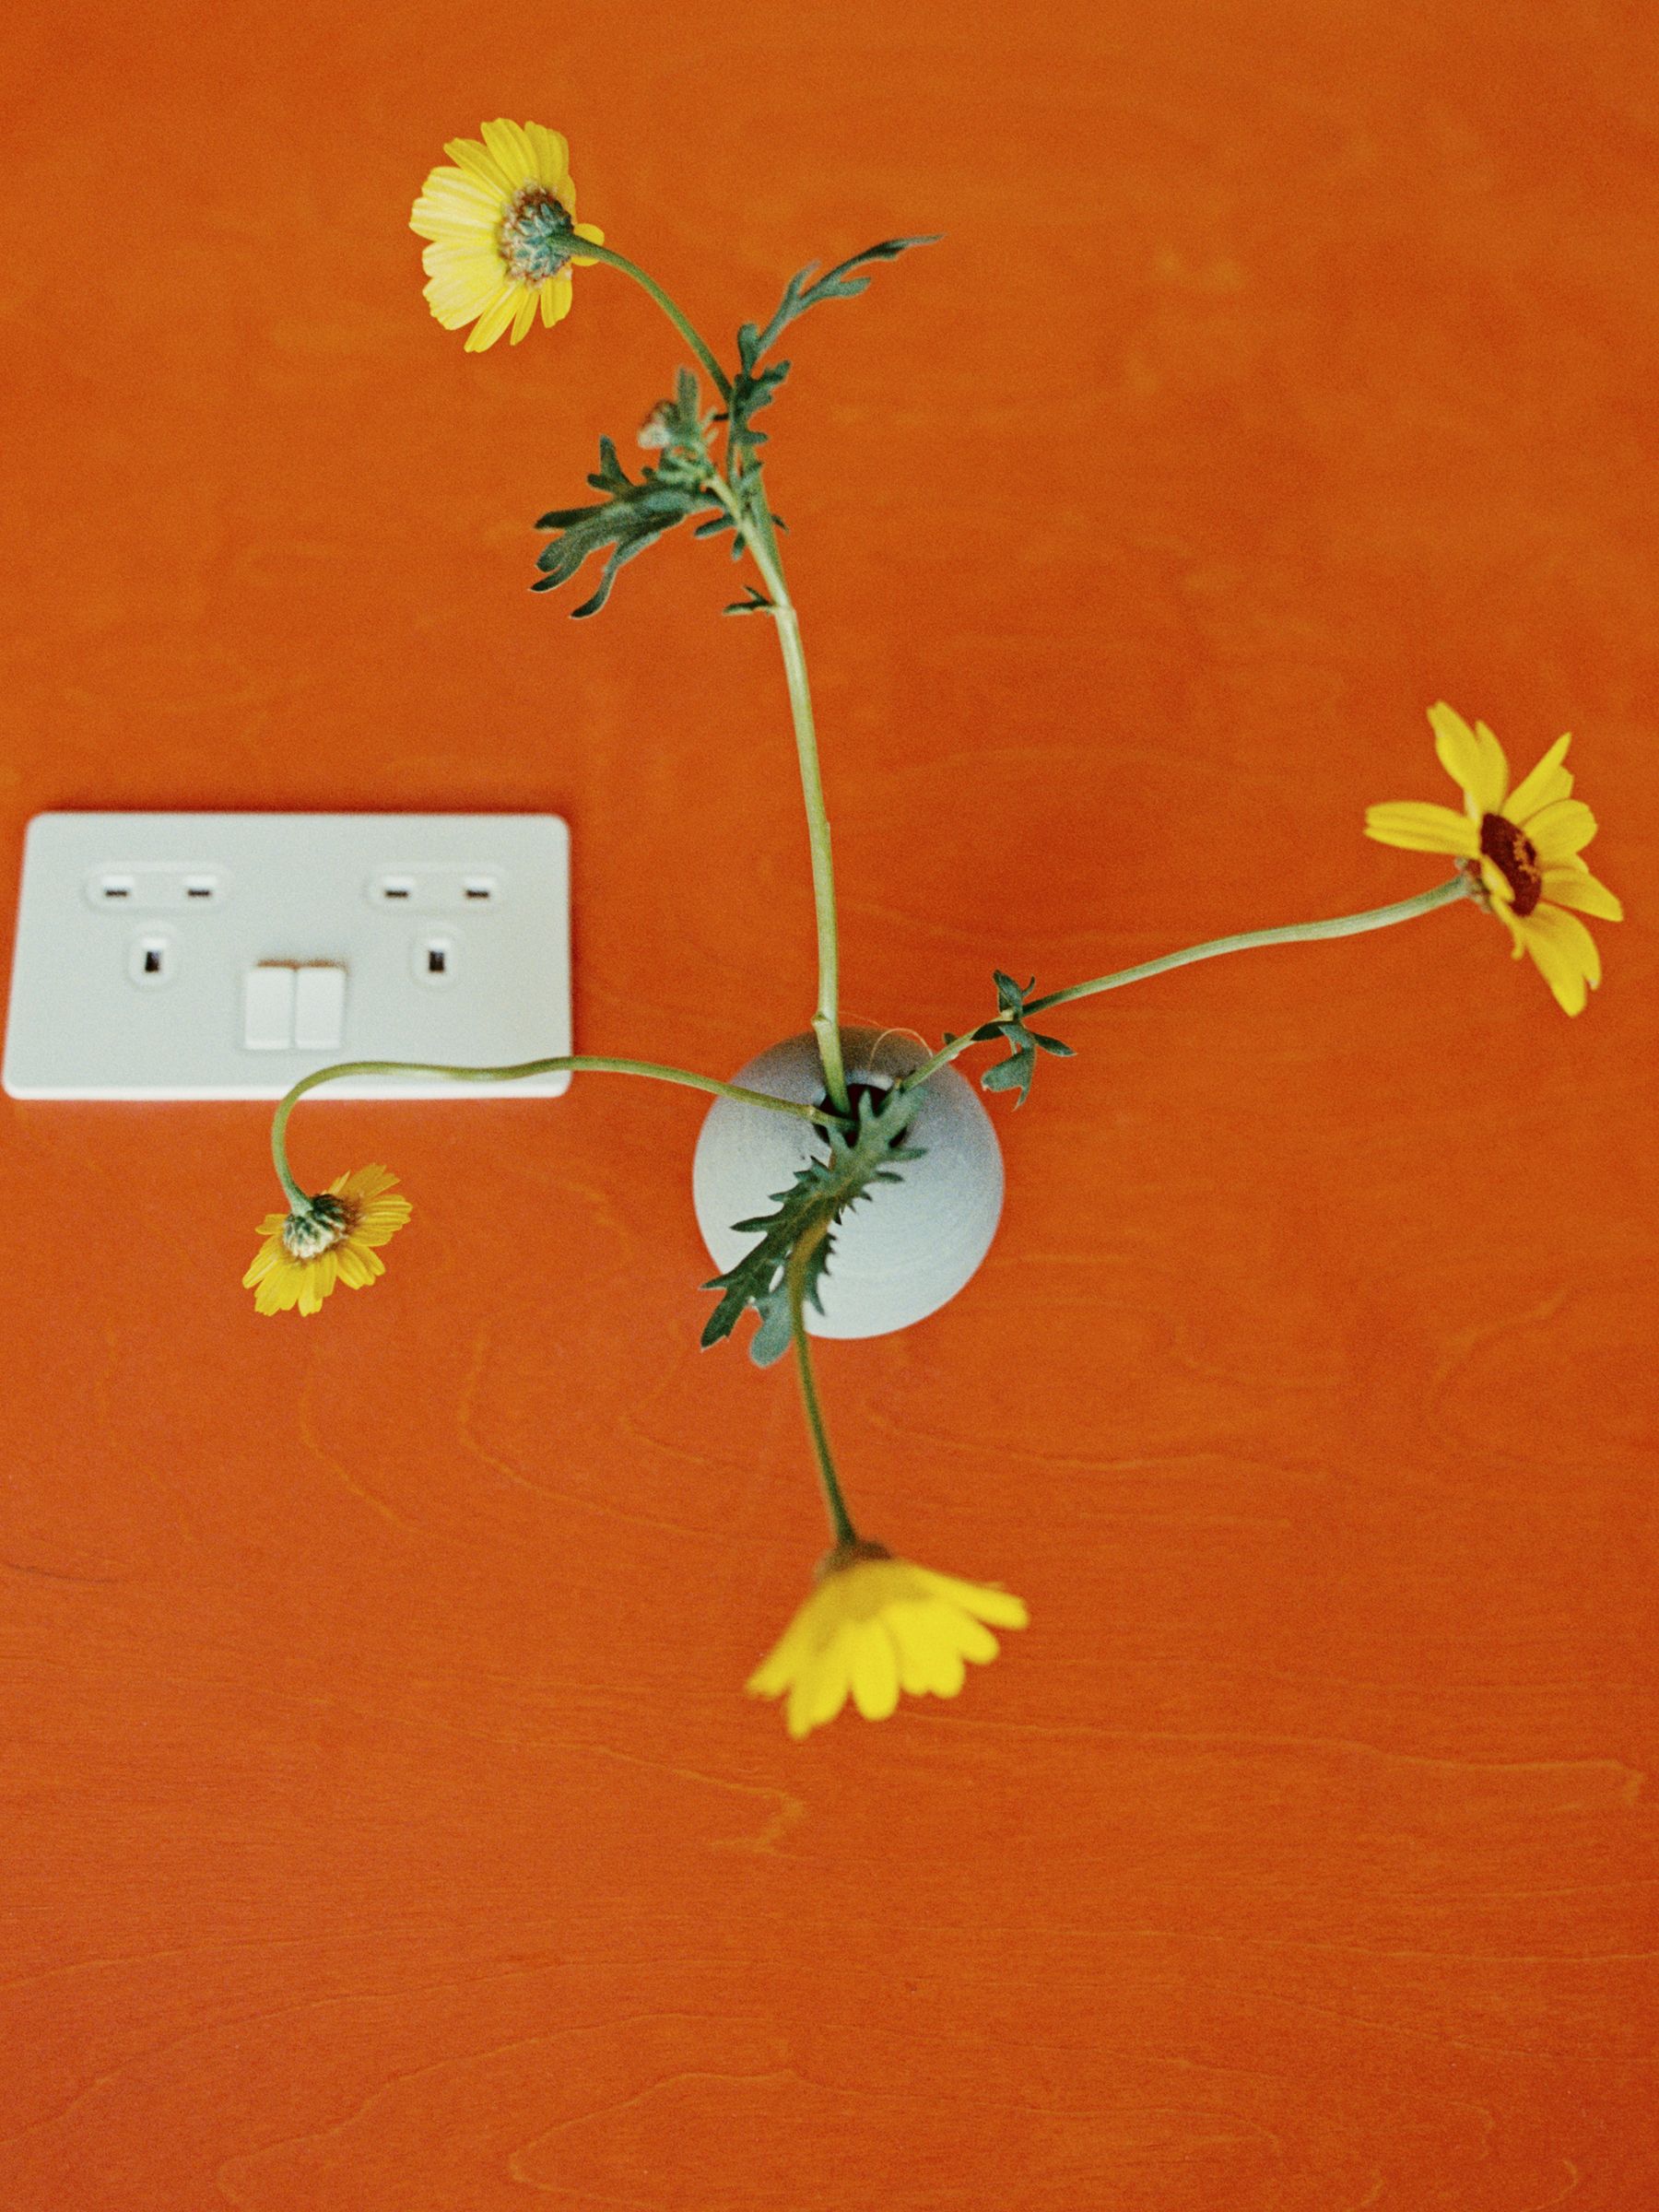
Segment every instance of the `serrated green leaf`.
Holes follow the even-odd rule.
[[[994,980],[1001,1009],[996,1019],[981,1025],[971,1033],[971,1042],[1006,1042],[1008,1056],[986,1068],[980,1077],[982,1088],[990,1092],[1017,1091],[1016,1105],[1023,1104],[1030,1095],[1038,1051],[1065,1057],[1075,1056],[1072,1047],[1056,1039],[1030,1030],[1024,1018],[1026,1006],[1035,990],[1035,976],[1023,986],[1002,970],[994,970]]]
[[[900,1181],[898,1163],[922,1157],[919,1149],[902,1144],[918,1101],[894,1088],[878,1106],[868,1092],[860,1094],[857,1128],[827,1130],[828,1153],[798,1171],[789,1191],[774,1194],[776,1212],[735,1225],[741,1233],[756,1232],[759,1241],[732,1268],[703,1286],[723,1293],[700,1336],[705,1348],[730,1335],[746,1308],[754,1307],[761,1323],[748,1348],[757,1364],[768,1365],[789,1347],[790,1324],[787,1271],[792,1254],[809,1231],[815,1239],[805,1265],[804,1294],[813,1307],[819,1307],[819,1288],[832,1252],[834,1228],[849,1208],[869,1195],[877,1184]]]
[[[591,556],[607,551],[594,592],[571,612],[576,619],[593,617],[605,606],[620,570],[673,528],[694,517],[702,517],[699,529],[726,527],[728,521],[708,487],[714,469],[705,442],[707,425],[700,414],[700,391],[695,373],[684,368],[677,375],[675,394],[654,410],[642,437],[663,455],[656,466],[644,466],[637,482],[621,466],[614,441],[607,436],[600,440],[599,465],[587,482],[606,496],[591,505],[548,510],[535,525],[557,535],[537,556],[536,566],[544,573],[531,589],[545,592],[571,580]]]
[[[812,308],[828,300],[853,298],[866,289],[869,278],[853,273],[868,265],[891,260],[917,246],[935,241],[935,234],[882,241],[818,276],[817,262],[807,264],[789,278],[777,309],[763,328],[746,322],[737,334],[739,370],[733,387],[729,414],[732,440],[756,447],[766,442],[766,434],[753,428],[753,418],[772,401],[793,366],[787,359],[761,368],[759,363],[790,324]]]

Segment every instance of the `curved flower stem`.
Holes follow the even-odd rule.
[[[1147,979],[1191,963],[1241,950],[1350,936],[1408,921],[1468,896],[1473,887],[1469,878],[1461,874],[1426,892],[1388,906],[1324,921],[1280,926],[1213,939],[1107,975],[1074,984],[1027,1003],[1023,1013],[1028,1017],[1065,1003]],[[971,1032],[955,1039],[899,1081],[900,1089],[916,1088],[977,1040]]]
[[[744,475],[745,494],[740,497],[716,474],[708,487],[726,508],[764,581],[779,638],[789,695],[809,837],[818,962],[818,996],[813,1022],[830,1103],[841,1117],[851,1112],[841,1044],[839,1015],[839,947],[831,841],[819,766],[814,713],[797,612],[791,598],[759,471]]]
[[[728,509],[766,583],[779,633],[790,700],[808,825],[817,924],[819,979],[818,1008],[813,1019],[830,1103],[843,1118],[850,1110],[841,1044],[838,1010],[839,966],[833,872],[808,679],[797,617],[784,580],[782,557],[764,495],[736,497],[724,478],[715,474],[708,487]],[[656,302],[691,348],[729,408],[733,396],[733,384],[712,350],[672,297],[636,264],[612,249],[582,240],[579,258],[591,258],[628,274]],[[749,442],[728,436],[728,468],[746,487],[756,483],[760,472],[748,472]]]
[[[516,1064],[491,1066],[380,1061],[335,1064],[303,1077],[289,1089],[276,1109],[271,1132],[272,1155],[277,1176],[293,1211],[309,1212],[311,1200],[293,1178],[287,1157],[286,1132],[290,1112],[302,1096],[325,1083],[356,1076],[396,1074],[440,1075],[461,1082],[508,1081],[558,1072],[606,1072],[645,1077],[798,1116],[829,1128],[836,1124],[830,1112],[685,1070],[636,1060],[594,1055],[559,1055]]]
[[[724,400],[731,401],[732,385],[716,357],[673,298],[639,265],[610,248],[582,240],[572,258],[580,260],[591,259],[617,268],[633,279],[658,305],[694,352]]]
[[[812,1252],[828,1232],[827,1224],[806,1235],[792,1252],[785,1271],[792,1332],[801,1390],[826,1508],[837,1547],[856,1544],[859,1540],[838,1480],[818,1395],[804,1313],[806,1266]]]

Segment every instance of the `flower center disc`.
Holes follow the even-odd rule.
[[[510,277],[525,285],[538,285],[565,266],[570,259],[572,230],[571,216],[552,192],[538,184],[523,186],[515,195],[500,227],[499,246]]]
[[[1516,826],[1502,815],[1488,812],[1483,817],[1480,830],[1480,852],[1499,869],[1512,891],[1512,912],[1518,919],[1531,913],[1540,901],[1544,880],[1535,847]]]
[[[345,1205],[331,1194],[321,1194],[311,1198],[309,1214],[290,1213],[283,1229],[282,1241],[289,1254],[300,1259],[313,1259],[343,1240],[351,1225],[351,1216]]]

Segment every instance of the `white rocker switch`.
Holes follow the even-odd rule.
[[[299,1050],[336,1050],[342,1043],[346,987],[346,969],[335,962],[300,965],[296,972],[292,1044]]]
[[[290,964],[270,964],[255,965],[245,974],[243,993],[243,1047],[254,1051],[287,1051],[292,1048],[294,1037],[297,970]]]

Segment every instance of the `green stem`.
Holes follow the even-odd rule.
[[[786,1273],[792,1332],[804,1405],[814,1449],[821,1490],[837,1547],[856,1544],[859,1540],[841,1491],[829,1443],[818,1394],[804,1313],[805,1277],[807,1262],[814,1248],[829,1231],[826,1224],[805,1237],[791,1254]]]
[[[555,1072],[617,1073],[649,1077],[803,1118],[826,1127],[836,1125],[831,1112],[677,1068],[631,1059],[590,1055],[559,1055],[504,1065],[487,1066],[381,1061],[336,1064],[312,1073],[296,1083],[279,1102],[273,1118],[271,1146],[276,1172],[293,1210],[309,1211],[310,1200],[291,1173],[287,1156],[286,1131],[290,1113],[300,1098],[324,1083],[356,1076],[398,1074],[442,1076],[462,1082],[511,1081]]]
[[[788,590],[760,470],[745,473],[741,499],[716,475],[708,487],[727,509],[765,582],[783,660],[808,830],[817,934],[818,993],[813,1022],[830,1103],[841,1117],[850,1112],[839,1022],[839,945],[830,830],[824,797],[808,677],[797,614]]]
[[[730,402],[733,386],[716,357],[673,298],[639,265],[610,248],[583,240],[576,245],[575,258],[592,259],[616,268],[631,277],[658,305],[694,352],[724,400]]]
[[[1467,896],[1473,888],[1470,879],[1461,874],[1426,892],[1391,905],[1328,920],[1265,929],[1210,940],[1110,974],[1077,983],[1030,1002],[1023,1010],[1026,1018],[1065,1003],[1147,979],[1194,962],[1248,949],[1349,936],[1409,921]],[[916,1088],[977,1040],[971,1032],[957,1038],[900,1080],[900,1088]]]

